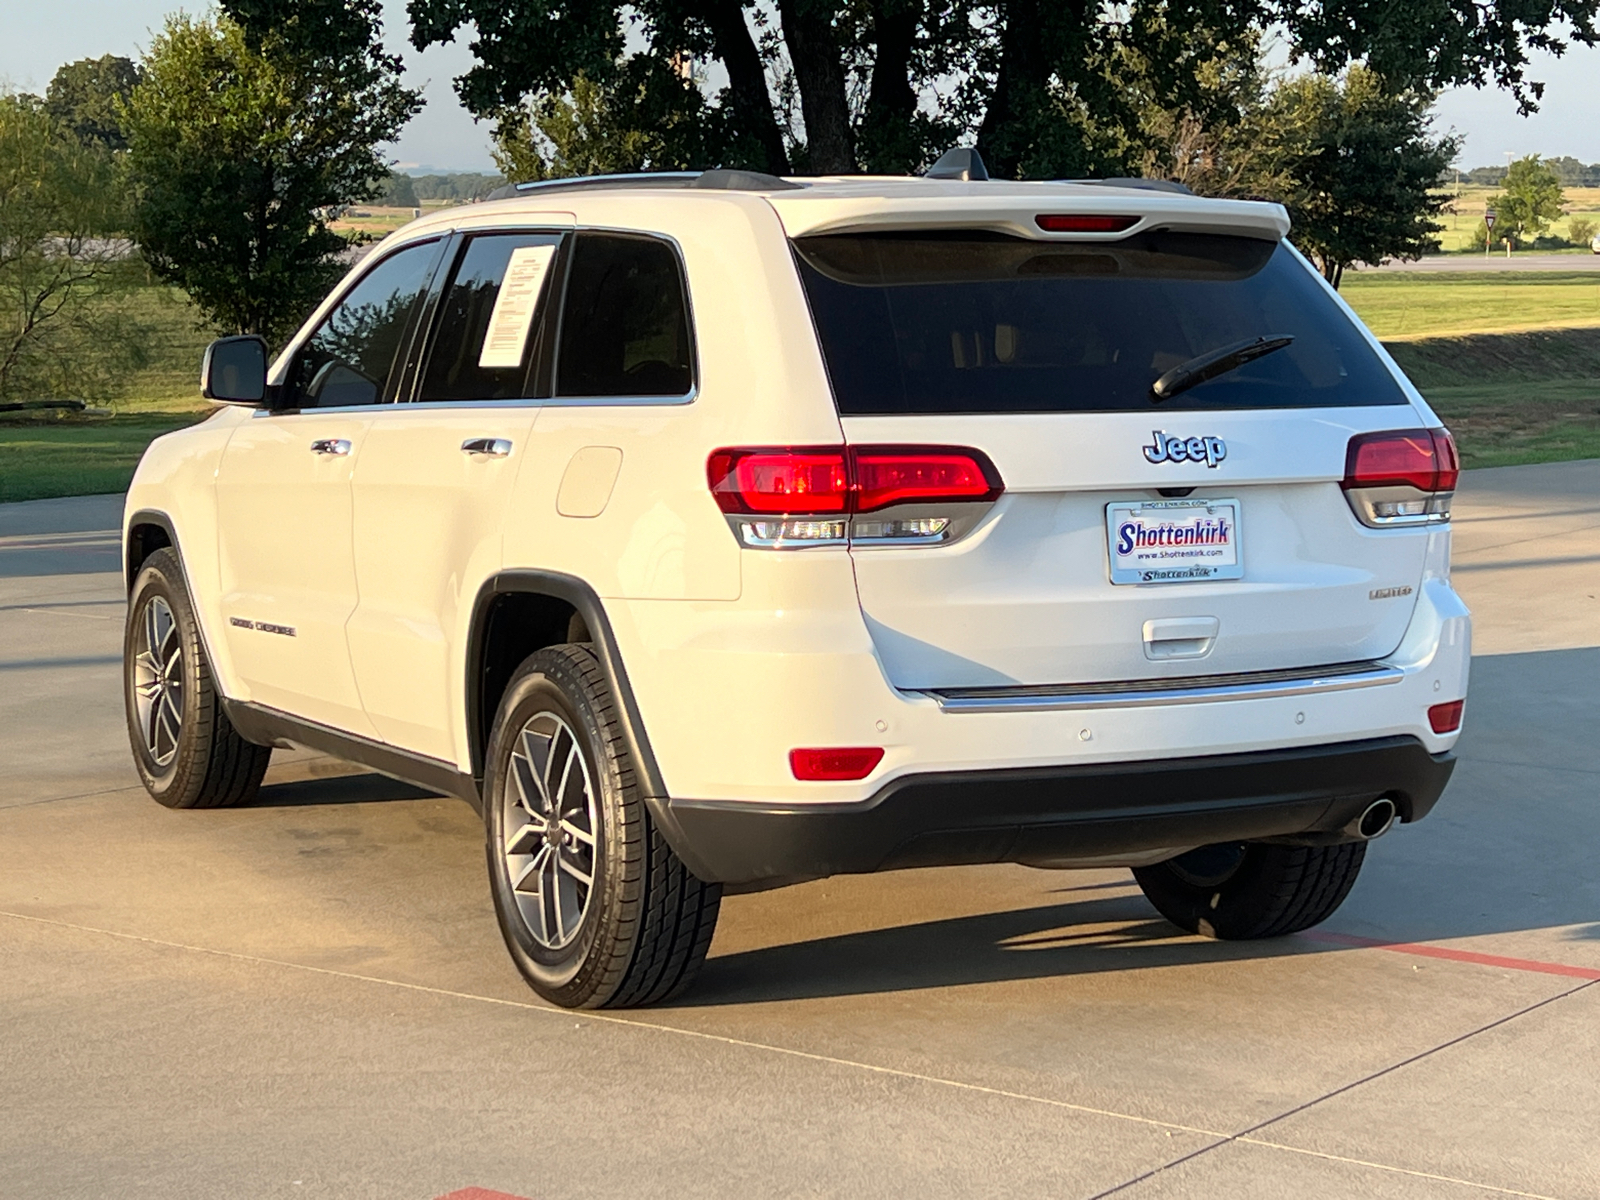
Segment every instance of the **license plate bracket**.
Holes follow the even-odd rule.
[[[1244,577],[1240,527],[1240,502],[1235,499],[1178,499],[1111,502],[1106,509],[1110,581],[1116,585],[1144,585],[1236,579]]]

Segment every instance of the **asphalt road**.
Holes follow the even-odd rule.
[[[730,900],[700,984],[675,1008],[581,1016],[545,1008],[519,981],[497,940],[485,882],[480,831],[468,807],[304,754],[279,754],[259,803],[238,811],[169,813],[138,791],[127,757],[117,679],[123,609],[116,569],[114,497],[0,506],[0,1194],[8,1198],[360,1197],[419,1200],[480,1188],[522,1197],[637,1196],[1373,1197],[1600,1196],[1600,738],[1600,461],[1469,473],[1457,502],[1457,581],[1479,616],[1461,768],[1433,816],[1376,842],[1351,899],[1321,931],[1268,944],[1219,944],[1181,935],[1158,919],[1122,870],[1057,874],[1010,866],[844,878]]]

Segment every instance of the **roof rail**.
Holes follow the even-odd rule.
[[[958,147],[945,152],[925,173],[924,177],[931,179],[969,181],[987,181],[990,177],[976,147]]]
[[[508,184],[492,191],[485,199],[497,200],[544,193],[578,190],[603,190],[623,188],[692,188],[718,190],[770,191],[796,189],[806,185],[759,172],[731,169],[715,169],[699,172],[647,172],[568,178]]]
[[[1196,194],[1188,186],[1174,181],[1146,178],[1118,177],[1117,178],[1062,180],[1060,182],[1118,188],[1166,192],[1188,195]]]

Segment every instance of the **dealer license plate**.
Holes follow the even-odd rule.
[[[1111,579],[1114,584],[1154,584],[1242,578],[1243,566],[1240,538],[1240,502],[1232,499],[1182,499],[1115,503],[1106,506]]]

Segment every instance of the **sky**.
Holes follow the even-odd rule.
[[[1600,48],[1573,47],[1561,60],[1537,54],[1527,74],[1548,84],[1539,114],[1521,118],[1510,95],[1495,89],[1457,89],[1443,94],[1437,108],[1437,128],[1464,136],[1465,144],[1458,164],[1464,168],[1505,163],[1507,154],[1569,155],[1587,163],[1600,162]],[[0,0],[0,85],[41,93],[59,64],[109,53],[136,57],[177,4],[167,0]],[[425,108],[404,130],[391,152],[402,168],[430,167],[442,170],[493,170],[488,129],[474,121],[456,100],[450,81],[471,66],[471,56],[461,42],[417,52],[405,41],[404,0],[385,0],[386,38],[405,60],[407,84],[424,89]],[[205,11],[205,4],[191,4],[190,11]]]

